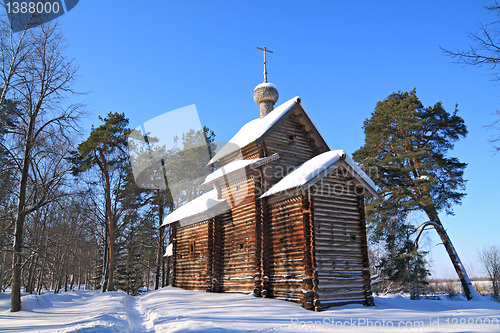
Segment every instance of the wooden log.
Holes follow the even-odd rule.
[[[367,244],[366,227],[364,205],[364,199],[361,195],[358,200],[359,213],[360,217],[360,223],[362,246],[363,262],[362,262],[364,282],[365,298],[367,306],[374,306],[374,301],[371,290],[371,283],[369,269],[368,248]]]

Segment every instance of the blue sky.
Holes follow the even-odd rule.
[[[82,1],[60,20],[70,46],[68,52],[80,66],[77,89],[90,92],[83,98],[91,115],[83,124],[87,135],[91,124],[99,124],[97,117],[111,111],[124,112],[130,119],[130,126],[134,127],[168,111],[195,104],[203,124],[215,131],[218,141],[229,140],[241,126],[259,115],[259,110],[252,97],[253,88],[262,81],[262,52],[255,47],[265,45],[275,52],[268,57],[268,77],[278,88],[280,95],[279,104],[299,94],[331,149],[345,149],[350,155],[364,143],[362,124],[374,109],[376,102],[399,90],[406,91],[416,88],[418,96],[426,107],[441,100],[448,111],[453,111],[456,102],[469,130],[469,136],[457,144],[452,154],[469,165],[466,172],[468,196],[460,207],[455,208],[456,215],[447,217],[442,214],[442,219],[464,263],[478,274],[482,273],[477,261],[477,250],[488,244],[498,244],[498,192],[500,181],[497,172],[500,155],[495,155],[488,140],[495,134],[484,127],[495,120],[493,113],[500,104],[499,82],[493,82],[489,70],[465,67],[455,64],[439,50],[439,45],[447,48],[468,46],[467,32],[475,30],[480,22],[492,20],[482,8],[488,2],[476,1],[265,1]],[[453,269],[436,237],[431,237],[429,244],[436,275],[442,277],[453,276]]]

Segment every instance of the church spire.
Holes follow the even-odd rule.
[[[267,83],[267,68],[266,63],[267,65],[266,56],[266,52],[273,53],[273,51],[267,49],[266,46],[261,47],[257,47],[257,49],[259,49],[263,51],[264,57],[264,63],[263,61],[264,67],[264,73],[263,71],[264,77],[264,83]]]
[[[268,50],[265,46],[261,47],[256,47],[264,52],[264,82],[260,84],[255,87],[253,96],[255,101],[260,107],[260,118],[264,117],[272,111],[277,100],[278,100],[279,96],[276,86],[272,83],[268,83],[267,78],[267,67],[266,52],[273,53],[273,51]]]

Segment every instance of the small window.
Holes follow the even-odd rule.
[[[244,244],[242,242],[240,245],[240,249],[243,249],[244,248]]]
[[[287,136],[289,141],[289,145],[295,144],[296,139],[296,135],[294,134],[288,134]]]
[[[195,241],[190,241],[189,246],[189,255],[194,255],[195,251]]]

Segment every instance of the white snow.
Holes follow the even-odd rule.
[[[173,245],[171,242],[167,247],[165,252],[164,257],[168,257],[173,255]]]
[[[344,150],[334,150],[332,151],[328,151],[312,158],[296,168],[261,196],[261,198],[284,191],[302,186],[323,173],[330,167],[340,160],[344,160],[350,168],[370,186],[372,191],[375,191],[375,184],[357,164],[348,156],[346,154]]]
[[[261,159],[256,159],[238,160],[231,162],[221,167],[206,177],[204,182],[203,185],[210,183],[230,173],[244,168],[256,162],[258,162],[266,158],[259,158]]]
[[[50,292],[41,296],[31,295],[22,296],[22,312],[10,313],[10,294],[0,293],[0,332],[145,332],[136,307],[136,299],[121,292],[111,292],[102,294],[98,291],[81,291],[56,294]]]
[[[270,162],[271,162],[280,158],[279,153],[272,154],[274,155],[266,157],[255,159],[237,160],[229,163],[221,167],[206,177],[204,183],[201,185],[206,185],[213,184],[214,181],[236,171],[240,172],[239,176],[242,181],[247,180],[247,175],[244,169],[245,167],[249,166],[252,168],[258,167]]]
[[[500,332],[500,303],[485,298],[476,302],[468,302],[462,296],[451,299],[445,297],[441,300],[411,300],[402,296],[375,297],[376,306],[350,305],[329,308],[321,312],[305,311],[299,304],[273,299],[258,298],[243,294],[222,294],[190,291],[169,287],[135,297],[129,296],[121,292],[75,291],[57,294],[48,292],[40,296],[26,295],[22,297],[22,312],[13,313],[9,311],[10,293],[0,293],[0,332],[213,332],[388,332]]]
[[[258,85],[254,88],[254,91],[261,87],[269,87],[273,88],[277,90],[277,87],[272,83],[264,82]]]
[[[201,221],[208,217],[218,215],[218,211],[217,207],[226,202],[226,200],[221,200],[217,199],[217,191],[218,190],[214,189],[194,199],[173,211],[172,213],[165,217],[162,226],[165,226],[172,223],[177,221],[181,221],[181,226],[185,225],[183,221],[198,214],[205,213],[199,221]],[[194,223],[194,220],[189,222]]]
[[[215,163],[223,157],[242,148],[263,136],[272,126],[277,121],[292,107],[301,99],[299,97],[295,97],[277,107],[271,112],[263,118],[258,118],[251,121],[244,125],[233,137],[210,161],[209,164]]]

